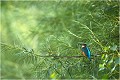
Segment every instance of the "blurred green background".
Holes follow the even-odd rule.
[[[1,7],[0,6],[1,12],[1,30],[0,28],[1,36],[1,43],[0,41],[1,47],[1,79],[119,79],[119,64],[120,66],[119,58],[120,54],[118,48],[119,50],[119,1],[106,0],[102,1],[94,0],[82,0],[72,1],[74,0],[68,1],[61,0],[49,1],[20,1],[15,0],[15,1],[0,1]],[[80,48],[77,43],[87,43],[87,44],[91,50],[92,55],[96,55],[98,57],[92,56],[93,59],[90,63],[87,58],[83,57],[77,58],[69,58],[47,57],[39,57],[42,56],[82,56]]]

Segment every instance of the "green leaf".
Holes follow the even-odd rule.
[[[111,73],[115,70],[116,66],[116,65],[111,69]]]
[[[101,58],[103,59],[105,55],[104,53]]]
[[[106,52],[109,50],[110,46],[106,47],[103,48],[105,53]]]
[[[117,49],[117,45],[115,45],[109,49],[113,50],[111,51],[115,51]]]
[[[108,79],[109,76],[106,74],[104,74],[102,78],[102,80],[107,79]]]
[[[105,66],[104,68],[104,64],[99,64],[99,71],[104,70]]]
[[[94,80],[98,80],[97,79],[96,77],[91,75],[91,76]]]
[[[55,77],[56,79],[56,73],[54,71],[50,76],[50,78],[54,79]]]
[[[120,64],[120,62],[119,58],[116,58],[115,60],[115,64]]]

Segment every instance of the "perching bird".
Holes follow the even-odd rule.
[[[87,57],[88,57],[89,60],[91,60],[91,53],[89,49],[86,44],[82,44],[82,54]]]

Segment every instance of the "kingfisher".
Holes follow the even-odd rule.
[[[91,53],[88,47],[87,48],[87,44],[82,44],[82,54],[87,57],[88,57],[89,60],[91,60]]]

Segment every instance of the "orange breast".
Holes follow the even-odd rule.
[[[83,51],[82,54],[86,57],[87,57],[85,53]]]

